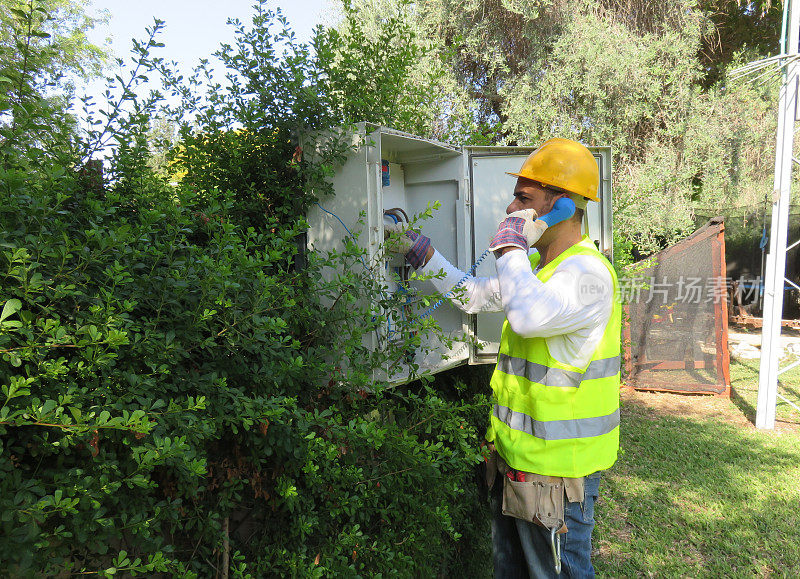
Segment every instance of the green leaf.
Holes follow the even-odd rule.
[[[56,400],[46,400],[40,409],[40,415],[44,416],[49,414],[53,412],[58,405]]]
[[[19,311],[22,307],[21,301],[17,299],[10,299],[5,303],[3,309],[1,314],[0,312],[0,322]]]

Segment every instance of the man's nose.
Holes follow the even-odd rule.
[[[512,201],[507,207],[506,212],[506,214],[509,214],[513,212],[518,209],[521,209],[521,207],[517,207],[519,200],[516,196]]]

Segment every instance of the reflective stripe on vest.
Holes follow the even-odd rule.
[[[601,338],[587,365],[578,367],[575,360],[555,360],[550,354],[548,339],[543,337],[525,338],[514,333],[506,320],[503,327],[497,365],[491,381],[494,403],[487,440],[492,442],[508,464],[517,470],[551,476],[580,477],[611,466],[616,461],[619,444],[619,410],[621,306],[617,298],[619,290],[616,274],[611,266],[588,238],[584,237],[581,242],[568,249],[535,274],[545,284],[561,262],[575,255],[587,255],[600,260],[610,273],[614,290],[612,311]],[[531,256],[532,268],[538,264],[538,256]]]
[[[591,361],[584,374],[558,368],[552,368],[522,358],[510,356],[506,354],[499,354],[497,367],[506,374],[523,377],[530,381],[553,387],[578,387],[581,381],[600,378],[612,377],[620,371],[620,356]]]
[[[600,436],[612,432],[620,423],[619,408],[610,414],[603,416],[568,420],[538,421],[523,413],[514,411],[506,407],[494,404],[493,415],[512,429],[517,430],[544,440],[560,440]]]

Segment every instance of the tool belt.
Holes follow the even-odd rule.
[[[509,466],[493,448],[487,459],[486,481],[490,491],[495,483],[496,473],[503,475],[502,514],[530,522],[544,527],[558,534],[566,533],[565,510],[566,504],[565,499],[570,502],[584,502],[584,477],[574,478],[547,476],[518,471]]]

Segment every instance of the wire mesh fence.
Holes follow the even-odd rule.
[[[723,218],[714,218],[686,239],[631,267],[631,275],[621,281],[622,300],[627,303],[626,346],[627,384],[638,389],[721,394],[729,395],[729,357],[727,343],[727,303],[730,292],[752,292],[757,286],[756,280],[732,280],[726,276],[724,226]]]

